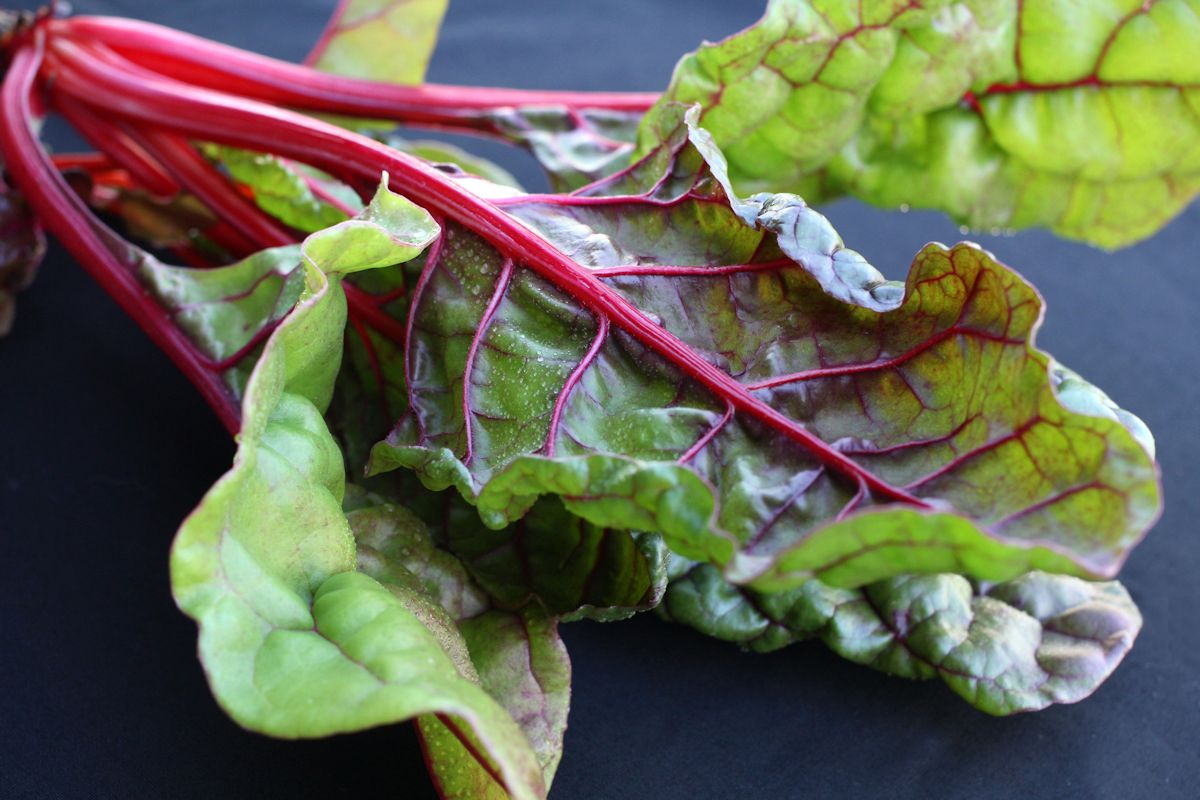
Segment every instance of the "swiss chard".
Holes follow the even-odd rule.
[[[555,626],[566,618],[617,619],[650,607],[702,631],[761,651],[815,636],[849,659],[912,678],[939,677],[980,709],[1004,714],[1082,699],[1102,682],[1132,645],[1142,618],[1121,585],[1079,579],[1113,577],[1161,506],[1151,435],[1138,419],[1034,346],[1044,307],[1033,286],[974,244],[924,247],[903,282],[888,281],[805,202],[848,191],[879,203],[938,206],[973,225],[1040,225],[1113,246],[1158,228],[1200,187],[1189,53],[1197,28],[1156,24],[1189,4],[1100,4],[1081,13],[1082,34],[1064,39],[1064,6],[1047,2],[771,2],[760,24],[685,57],[665,95],[551,92],[420,85],[446,3],[345,0],[309,61],[315,72],[146,24],[101,18],[22,17],[6,29],[0,147],[17,193],[0,183],[0,324],[40,255],[44,223],[190,376],[240,442],[234,465],[182,525],[172,556],[172,583],[179,606],[200,624],[200,654],[216,698],[241,725],[282,737],[319,736],[415,717],[435,783],[445,797],[543,797],[562,754],[571,669]],[[506,172],[448,146],[357,134],[367,119],[497,135],[532,149],[562,194],[526,194]],[[43,104],[65,116],[101,153],[48,158],[35,135]],[[123,219],[129,231],[188,260],[175,268],[119,237],[89,213],[85,201]],[[345,482],[370,462],[361,488]]]
[[[815,579],[783,593],[764,593],[726,583],[711,565],[681,565],[664,598],[663,615],[703,632],[756,651],[770,651],[808,638],[819,638],[844,658],[902,677],[920,679],[939,678],[971,704],[994,715],[1036,710],[1053,703],[1074,702],[1091,694],[1128,652],[1141,627],[1142,618],[1125,589],[1117,582],[1091,583],[1067,576],[1032,572],[1005,583],[980,587],[955,574],[904,576],[853,589],[838,589]]]
[[[643,153],[658,143],[652,119],[674,101],[703,106],[702,122],[726,151],[736,184],[743,190],[797,191],[812,203],[845,191],[879,205],[942,209],[972,228],[1047,226],[1063,235],[1117,248],[1152,234],[1200,193],[1200,76],[1200,8],[1194,0],[1104,0],[1083,5],[1013,0],[851,1],[770,0],[764,19],[750,28],[683,57],[662,100],[643,125],[638,148]]]
[[[733,581],[780,588],[814,576],[849,587],[905,572],[953,571],[988,580],[1005,580],[1034,567],[1102,577],[1112,573],[1158,512],[1156,476],[1143,425],[1031,346],[1041,301],[1026,283],[977,248],[931,246],[919,254],[905,286],[887,282],[796,197],[782,195],[730,201],[721,184],[722,163],[710,167],[687,141],[694,128],[667,154],[653,154],[627,172],[571,197],[505,196],[494,205],[541,233],[557,252],[560,273],[516,263],[466,224],[450,224],[414,288],[406,344],[409,409],[373,459],[374,468],[414,467],[432,489],[455,485],[493,526],[516,520],[540,494],[560,494],[569,510],[598,525],[660,531],[675,552],[719,565]],[[650,189],[625,195],[640,180]]]

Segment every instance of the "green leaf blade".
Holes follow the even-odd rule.
[[[762,402],[863,467],[893,494],[863,493],[795,441],[784,425],[737,412],[611,323],[607,329],[544,278],[513,268],[471,234],[449,225],[436,261],[423,269],[411,347],[422,355],[405,376],[412,407],[372,457],[373,470],[413,467],[429,488],[457,487],[494,529],[522,516],[542,494],[559,495],[569,510],[595,526],[660,532],[680,555],[720,565],[731,580],[777,591],[816,576],[848,587],[910,572],[956,572],[1001,581],[1033,569],[1110,577],[1158,514],[1160,491],[1144,425],[1032,346],[1042,302],[1030,285],[977,246],[929,246],[916,257],[905,284],[887,282],[797,198],[781,195],[729,200],[720,152],[693,125],[664,157],[654,152],[627,174],[572,199],[509,196],[505,208],[583,266],[605,276],[622,300],[672,333],[693,353],[735,376],[753,402]],[[656,164],[673,176],[666,183],[652,179]]]
[[[422,82],[435,45],[448,0],[341,0],[318,43],[305,62],[317,69],[353,77],[403,84],[418,84]]]
[[[513,798],[542,798],[545,792],[540,766],[514,721],[470,676],[463,675],[440,635],[447,631],[425,621],[444,612],[415,587],[387,587],[357,570],[354,536],[342,508],[346,477],[341,454],[323,419],[340,361],[347,312],[339,275],[414,257],[437,231],[428,214],[382,189],[363,216],[310,236],[301,249],[306,290],[295,310],[273,331],[250,377],[243,401],[243,423],[234,464],[181,527],[172,550],[172,582],[178,604],[200,624],[200,655],[215,696],[234,720],[251,729],[282,737],[324,736],[436,713],[460,720],[474,733]]]
[[[660,143],[657,119],[673,101],[703,106],[702,123],[727,152],[733,181],[743,191],[799,191],[812,203],[846,192],[878,205],[942,209],[970,227],[986,229],[1040,226],[1105,247],[1124,247],[1160,228],[1200,193],[1200,118],[1196,114],[1197,74],[1191,54],[1200,46],[1200,27],[1192,0],[1143,4],[1127,0],[1079,6],[1048,1],[980,0],[922,5],[830,3],[817,6],[806,0],[773,0],[760,23],[684,57],[660,103],[648,113],[640,131],[637,155],[644,155]]]

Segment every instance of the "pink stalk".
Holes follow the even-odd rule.
[[[436,85],[406,86],[344,77],[281,61],[148,23],[114,18],[84,16],[49,23],[54,35],[82,41],[99,41],[139,65],[192,84],[299,109],[398,121],[418,125],[498,132],[486,113],[499,108],[527,106],[561,106],[572,110],[597,109],[642,113],[660,97],[655,93],[575,92]]]
[[[117,302],[193,383],[231,433],[239,429],[239,413],[232,395],[217,374],[207,367],[202,357],[164,309],[156,303],[148,302],[145,290],[134,273],[114,254],[102,225],[68,186],[40,145],[30,126],[35,116],[29,100],[43,59],[45,41],[42,31],[35,31],[33,43],[16,48],[0,91],[0,147],[6,155],[8,169],[14,182],[41,221],[92,276]]]

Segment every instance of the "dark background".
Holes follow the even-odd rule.
[[[1104,253],[1039,232],[977,238],[1041,287],[1050,309],[1039,343],[1146,420],[1158,436],[1168,507],[1160,525],[1130,559],[1122,577],[1145,614],[1145,628],[1131,655],[1093,699],[1009,719],[992,719],[969,707],[939,683],[910,683],[843,662],[815,643],[755,656],[647,616],[619,624],[577,623],[562,629],[575,669],[573,709],[554,798],[1192,798],[1200,775],[1200,638],[1193,615],[1200,604],[1197,483],[1200,316],[1200,207],[1193,207],[1151,241],[1117,253]],[[0,796],[7,798],[252,797],[432,796],[410,725],[313,742],[279,742],[242,731],[224,717],[210,697],[194,653],[194,626],[174,608],[167,583],[167,548],[177,524],[230,462],[232,443],[186,381],[55,244],[36,282],[20,299],[16,329],[0,346]],[[453,3],[429,77],[435,81],[545,88],[656,90],[664,87],[678,54],[751,23],[761,11],[759,2],[606,0],[602,3],[459,0]],[[89,2],[75,10],[150,19],[276,56],[299,60],[315,40],[333,1]],[[956,241],[958,230],[941,215],[884,213],[850,201],[826,209],[846,241],[892,277],[903,277],[910,256],[927,240]],[[545,184],[524,154],[489,144],[480,152],[498,158],[532,188]]]

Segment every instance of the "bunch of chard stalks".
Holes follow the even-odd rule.
[[[656,101],[656,94],[537,91],[440,85],[403,86],[333,75],[255,54],[153,24],[109,17],[60,18],[52,5],[36,13],[0,13],[0,64],[4,77],[0,95],[0,161],[40,225],[51,233],[191,380],[231,433],[239,428],[239,402],[221,376],[250,356],[273,329],[270,325],[238,352],[218,362],[202,353],[143,286],[120,251],[121,241],[96,215],[68,178],[84,171],[92,191],[139,189],[161,200],[189,194],[206,206],[216,220],[202,234],[233,258],[304,238],[264,212],[200,152],[199,143],[215,143],[274,155],[326,172],[369,201],[384,171],[390,176],[390,187],[442,219],[457,222],[508,255],[515,256],[603,318],[618,318],[651,349],[678,352],[677,343],[601,282],[487,200],[471,192],[428,163],[349,130],[299,112],[321,112],[487,136],[500,136],[492,112],[499,108],[554,105],[576,114],[582,108],[641,113]],[[361,336],[365,325],[401,344],[406,330],[380,308],[395,297],[373,295],[347,283],[350,324]],[[37,135],[47,111],[61,116],[96,151],[48,156]],[[218,266],[201,247],[174,246],[175,256],[195,267]],[[691,363],[693,376],[710,386],[725,379],[705,363]]]

